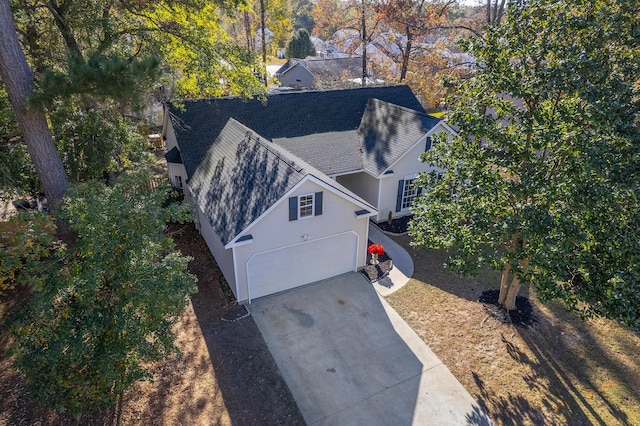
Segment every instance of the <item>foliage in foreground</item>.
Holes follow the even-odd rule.
[[[629,0],[601,0],[594,2],[535,0],[510,3],[504,24],[469,42],[468,48],[485,68],[460,85],[449,116],[460,132],[450,143],[439,143],[424,159],[445,170],[441,180],[435,174],[421,178],[427,192],[416,203],[410,232],[415,244],[454,250],[447,266],[460,273],[473,274],[484,264],[502,271],[501,302],[512,310],[521,280],[534,284],[540,300],[562,299],[568,307],[586,316],[602,315],[632,327],[640,327],[640,174],[640,132],[638,120],[640,105],[640,35],[637,31],[637,4]]]
[[[26,374],[29,390],[33,398],[45,406],[76,414],[115,404],[119,395],[137,380],[150,377],[149,362],[158,361],[175,352],[171,330],[187,301],[187,296],[195,291],[195,277],[187,272],[188,259],[175,251],[173,241],[164,234],[167,221],[184,221],[188,216],[188,210],[177,204],[165,206],[169,189],[149,190],[149,179],[139,174],[121,176],[111,188],[95,181],[77,186],[70,192],[59,215],[69,226],[76,240],[69,246],[55,248],[49,260],[31,273],[40,280],[32,281],[34,294],[29,307],[12,320],[16,342],[13,349],[17,356],[17,367]]]

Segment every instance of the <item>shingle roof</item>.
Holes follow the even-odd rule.
[[[212,146],[208,149],[194,173],[189,184],[194,196],[223,244],[227,244],[306,176],[307,172],[279,150],[239,122],[229,119]]]
[[[281,66],[275,73],[275,77],[283,74],[293,67],[295,65],[299,62],[293,59],[289,59],[286,63]]]
[[[180,153],[180,152],[177,147],[173,147],[172,149],[168,151],[165,155],[165,158],[168,163],[171,163],[182,164],[182,159]]]
[[[320,58],[306,59],[304,63],[307,69],[316,75],[322,74],[331,75],[336,75],[347,71],[349,78],[363,75],[362,74],[362,56],[350,56],[352,57],[328,58]]]
[[[330,175],[340,174],[364,169],[363,168],[363,157],[360,148],[360,137],[356,129],[343,132],[335,132],[321,133],[295,138],[277,138],[272,141],[315,167],[325,174]]]
[[[272,141],[288,150],[328,175],[340,174],[360,170],[365,170],[376,176],[382,173],[403,155],[441,120],[426,114],[376,99],[369,99],[358,129],[354,131],[330,132],[293,138],[277,138]]]
[[[245,126],[231,118],[207,152],[190,180],[189,186],[195,199],[224,245],[231,241],[305,177],[310,175],[373,211],[375,208],[313,167],[282,148],[266,140]]]
[[[342,132],[359,128],[368,100],[373,98],[399,105],[423,113],[425,112],[407,85],[325,91],[312,91],[285,93],[268,95],[266,104],[257,99],[245,100],[237,98],[224,98],[189,101],[185,101],[181,109],[169,103],[169,110],[188,178],[191,178],[210,147],[231,117],[252,129],[256,133],[271,141],[275,138],[291,138],[329,132]]]
[[[441,120],[425,113],[406,108],[376,99],[372,99],[368,104],[358,130],[362,142],[363,160],[364,168],[375,175],[381,174],[404,154],[430,130],[438,124]]]
[[[290,59],[281,67],[275,73],[276,76],[284,74],[297,65],[302,66],[315,75],[330,75],[337,76],[342,73],[346,72],[348,78],[361,76],[362,70],[362,56],[349,56],[351,57],[327,58]]]

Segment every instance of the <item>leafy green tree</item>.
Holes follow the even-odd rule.
[[[42,277],[38,274],[31,274],[27,272],[40,270],[42,263],[48,259],[54,247],[54,227],[50,219],[46,215],[39,213],[28,214],[20,212],[6,221],[0,221],[0,296],[7,294],[19,284],[34,284]]]
[[[92,179],[107,177],[111,174],[120,172],[137,164],[143,163],[146,159],[145,151],[146,141],[131,120],[111,109],[87,109],[77,108],[73,109],[66,106],[60,106],[51,116],[52,127],[56,135],[56,143],[69,177],[72,182],[82,182]]]
[[[316,56],[316,51],[314,46],[310,39],[310,35],[306,29],[297,30],[292,39],[287,45],[286,49],[285,54],[287,58],[300,58],[304,59],[308,56]]]
[[[263,89],[252,73],[256,59],[244,49],[238,47],[220,25],[221,14],[233,10],[240,2],[232,1],[179,0],[175,1],[137,2],[67,0],[60,2],[48,0],[12,0],[13,12],[18,32],[27,54],[34,53],[30,59],[36,66],[37,74],[48,76],[51,84],[42,81],[40,89],[49,97],[74,93],[95,96],[100,103],[105,98],[130,106],[141,100],[159,83],[180,96],[208,96],[226,94],[251,95]],[[163,79],[159,80],[158,71],[162,71]]]
[[[640,61],[637,2],[629,0],[599,0],[591,2],[564,0],[532,0],[509,3],[503,25],[489,28],[484,37],[471,39],[466,46],[485,68],[460,84],[448,118],[460,131],[451,142],[440,142],[423,158],[444,170],[441,179],[435,174],[421,177],[426,193],[416,202],[410,232],[414,244],[453,250],[446,266],[460,273],[473,274],[479,267],[488,265],[502,271],[499,302],[511,310],[522,281],[533,284],[541,300],[560,299],[584,316],[603,315],[633,327],[640,327],[640,215],[640,188],[639,181],[640,135],[638,116],[640,105]]]
[[[93,180],[70,190],[60,213],[75,234],[75,241],[69,246],[60,246],[51,253],[48,261],[28,275],[42,277],[33,282],[34,296],[29,306],[14,323],[16,340],[14,350],[17,356],[17,365],[26,375],[31,395],[43,405],[74,413],[86,412],[114,404],[121,393],[137,380],[151,377],[149,363],[161,360],[174,352],[172,328],[188,300],[187,296],[196,290],[195,277],[186,272],[188,259],[176,252],[173,241],[164,234],[167,221],[184,220],[189,216],[188,208],[175,203],[165,207],[169,188],[150,189],[150,179],[142,173],[121,176],[111,188]]]
[[[70,168],[68,161],[63,167],[47,125],[47,114],[55,114],[59,107],[83,111],[87,115],[96,110],[107,116],[116,111],[124,115],[134,114],[155,98],[175,95],[182,97],[211,96],[234,93],[248,97],[264,90],[252,72],[256,67],[255,57],[245,49],[237,46],[221,27],[218,19],[225,10],[231,10],[239,4],[233,0],[225,1],[186,0],[151,2],[137,2],[66,0],[60,2],[52,0],[2,0],[0,18],[0,71],[26,146],[44,189],[51,201],[59,200],[67,190],[68,182],[64,172]]]
[[[16,195],[20,195],[24,193],[33,193],[42,192],[32,164],[29,160],[28,154],[19,131],[13,110],[3,86],[0,83],[0,164],[3,164],[0,168],[0,199],[6,198],[13,199]]]

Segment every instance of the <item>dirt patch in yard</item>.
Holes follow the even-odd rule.
[[[272,424],[303,425],[304,421],[257,327],[244,308],[234,304],[220,272],[206,245],[192,224],[171,226],[170,232],[180,250],[193,258],[189,266],[190,271],[198,276],[199,292],[191,296],[191,301],[175,328],[176,343],[182,354],[153,367],[154,375],[153,381],[137,383],[125,393],[119,409],[106,410],[87,416],[74,418],[41,408],[28,397],[23,376],[11,367],[11,358],[4,352],[10,343],[10,337],[4,329],[0,329],[0,425],[75,425],[79,424],[124,425],[251,425]],[[28,293],[26,288],[0,300],[0,316],[19,306],[15,303]]]
[[[526,285],[519,294],[531,304],[533,322],[519,327],[487,310],[487,304],[479,302],[482,295],[498,289],[500,281],[498,272],[486,271],[474,279],[464,279],[446,271],[443,266],[446,255],[443,251],[410,248],[409,237],[393,237],[412,255],[415,265],[414,277],[406,286],[386,299],[429,346],[498,425],[640,425],[640,333],[621,328],[614,322],[600,319],[583,322],[575,315],[566,312],[560,303],[541,304]]]

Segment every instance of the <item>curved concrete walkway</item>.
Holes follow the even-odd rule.
[[[388,255],[392,260],[393,266],[388,275],[374,283],[373,286],[378,293],[384,297],[389,295],[401,288],[409,281],[414,272],[414,264],[412,258],[406,250],[386,235],[376,226],[370,223],[369,226],[369,239],[374,243],[381,244]]]

